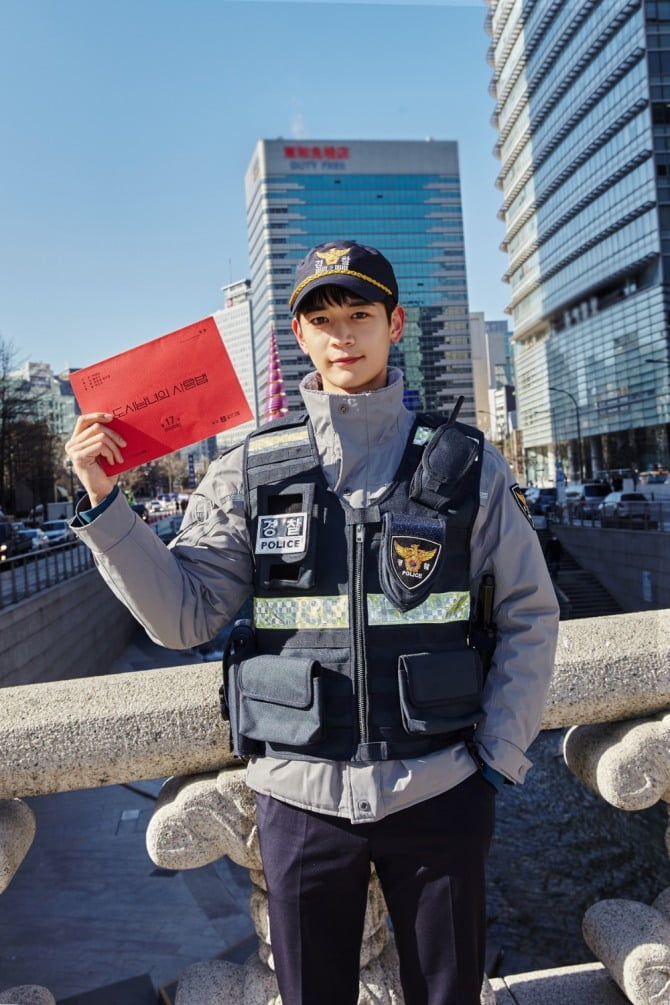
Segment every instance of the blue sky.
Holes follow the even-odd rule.
[[[44,360],[56,368],[86,365],[204,317],[222,306],[221,285],[248,274],[243,177],[258,138],[365,139],[443,139],[459,141],[470,307],[502,319],[508,291],[501,279],[507,262],[499,247],[504,231],[496,215],[502,198],[494,183],[500,166],[492,152],[495,141],[483,0],[462,3],[295,0],[1,0],[0,21],[0,335],[16,349],[18,359]]]

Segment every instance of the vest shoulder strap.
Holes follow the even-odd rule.
[[[306,413],[298,413],[275,420],[254,431],[247,436],[244,449],[245,492],[265,483],[294,477],[320,466],[312,429]]]

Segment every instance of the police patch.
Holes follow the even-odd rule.
[[[307,519],[307,512],[280,515],[259,516],[255,551],[257,554],[290,553],[300,554],[305,551],[306,545]]]
[[[441,549],[441,545],[425,539],[393,536],[390,540],[394,558],[391,564],[391,568],[400,582],[406,589],[413,590],[425,583],[432,574],[437,566]]]
[[[518,484],[516,483],[509,488],[517,504],[532,527],[535,529],[533,519],[525,495]]]

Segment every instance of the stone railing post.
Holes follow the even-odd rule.
[[[576,727],[569,731],[564,742],[564,754],[567,765],[577,777],[614,806],[627,811],[641,810],[662,802],[667,806],[670,802],[670,714],[632,721]],[[592,905],[585,914],[583,928],[585,941],[633,1005],[659,1005],[670,1000],[670,886],[660,892],[651,905],[620,899],[609,899]],[[670,855],[670,827],[666,831],[666,847]]]

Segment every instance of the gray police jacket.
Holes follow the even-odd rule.
[[[227,671],[228,707],[237,750],[291,758],[369,761],[417,757],[472,736],[482,714],[483,662],[471,639],[470,534],[478,508],[483,436],[474,428],[426,416],[418,418],[393,481],[374,505],[350,511],[327,489],[311,425],[306,419],[284,419],[249,436],[245,452],[245,481],[250,540],[254,543],[254,643],[243,633],[242,658],[231,658]]]
[[[215,460],[193,493],[179,534],[168,549],[129,507],[121,494],[91,523],[73,529],[92,550],[98,568],[113,592],[131,610],[151,638],[172,649],[185,649],[209,640],[234,617],[252,589],[254,543],[250,540],[244,505],[243,459],[240,447]],[[512,782],[522,782],[531,763],[525,754],[539,728],[553,665],[558,623],[557,601],[536,534],[517,502],[509,465],[495,448],[485,443],[477,513],[471,535],[470,590],[474,596],[483,573],[493,572],[496,584],[494,616],[498,641],[483,693],[483,717],[477,728],[477,746],[483,759]],[[476,770],[462,743],[422,757],[372,762],[316,762],[263,757],[253,758],[247,769],[247,783],[253,788],[294,804],[362,822],[377,819],[456,786]],[[403,385],[401,371],[390,369],[388,385],[374,392],[351,396],[323,393],[310,374],[300,387],[314,429],[321,467],[329,487],[352,511],[376,503],[394,476],[415,419],[402,405]]]

